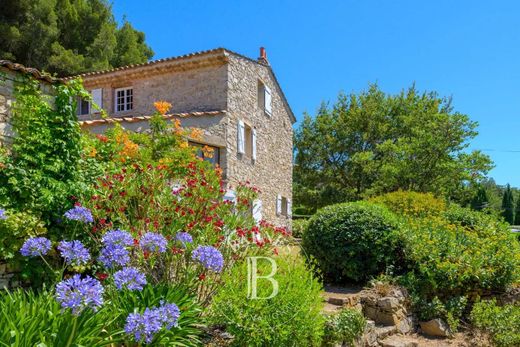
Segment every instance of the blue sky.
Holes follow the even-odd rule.
[[[445,96],[453,96],[454,109],[479,122],[479,135],[471,144],[471,149],[482,149],[494,159],[496,167],[490,174],[499,184],[510,183],[515,186],[520,186],[520,113],[520,1],[425,1],[376,0],[316,1],[226,1],[114,0],[113,7],[117,19],[121,21],[124,15],[138,29],[145,32],[148,44],[155,50],[155,59],[223,46],[256,59],[260,45],[266,47],[269,60],[298,119],[306,112],[313,114],[322,101],[334,101],[339,91],[356,92],[366,89],[369,82],[377,82],[383,91],[395,93],[415,82],[419,90],[434,90]]]

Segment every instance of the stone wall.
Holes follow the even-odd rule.
[[[9,70],[4,68],[0,68],[0,145],[2,144],[9,143],[13,137],[12,130],[10,123],[11,113],[11,109],[13,101],[13,93],[15,81],[17,80],[18,76],[17,74]]]
[[[17,279],[17,273],[15,269],[11,268],[8,264],[0,262],[0,290],[5,289],[9,289],[17,287],[21,284],[20,283]]]
[[[269,67],[257,63],[239,56],[231,55],[229,59],[228,96],[228,120],[229,124],[227,138],[228,178],[231,185],[236,184],[240,181],[248,180],[261,190],[260,198],[262,202],[262,218],[276,224],[291,227],[291,216],[276,216],[276,201],[278,194],[292,201],[292,167],[293,145],[293,132],[291,119],[282,99],[282,91],[278,89]],[[254,162],[249,156],[238,154],[237,149],[237,124],[240,119],[257,131],[257,158]],[[272,92],[272,116],[266,115],[263,108],[259,107],[258,98],[259,82],[269,87]]]
[[[84,85],[87,90],[91,90],[99,88],[103,88],[103,109],[113,117],[152,115],[155,111],[153,103],[157,101],[166,101],[172,104],[170,112],[175,113],[202,111],[226,110],[226,87],[227,72],[226,65],[221,64],[197,69],[192,69],[181,71],[166,72],[162,74],[143,74],[134,76],[125,71],[116,72],[110,79],[98,78],[88,78],[84,79]],[[115,113],[114,106],[115,88],[133,87],[133,110]],[[92,116],[83,116],[79,119],[90,119]]]

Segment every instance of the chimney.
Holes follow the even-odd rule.
[[[267,56],[266,51],[264,47],[260,47],[260,55],[258,59],[259,62],[264,64],[269,65],[269,63],[267,59]]]

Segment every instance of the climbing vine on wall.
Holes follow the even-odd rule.
[[[40,83],[33,79],[28,78],[16,84],[14,96],[16,101],[13,106],[11,122],[15,136],[9,150],[0,154],[0,205],[22,211],[30,211],[40,215],[44,220],[49,221],[62,214],[61,210],[71,204],[70,198],[85,187],[81,166],[82,156],[81,133],[76,114],[76,102],[77,97],[90,98],[80,81],[72,81],[66,84],[52,85],[51,96],[43,92]]]

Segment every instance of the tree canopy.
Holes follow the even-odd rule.
[[[333,105],[322,104],[314,118],[306,114],[295,134],[295,204],[315,208],[335,202],[356,200],[369,196],[402,189],[433,193],[455,199],[470,185],[476,185],[493,166],[488,156],[478,151],[467,151],[468,142],[477,135],[477,123],[470,120],[468,116],[454,111],[450,99],[440,97],[434,92],[419,93],[414,86],[396,95],[386,94],[375,85],[371,85],[368,90],[358,94],[340,94]]]
[[[136,30],[125,20],[122,26],[118,27],[113,15],[111,5],[105,0],[2,0],[0,16],[0,59],[10,60],[62,76],[144,62],[151,58],[154,53],[146,43],[144,33]]]

